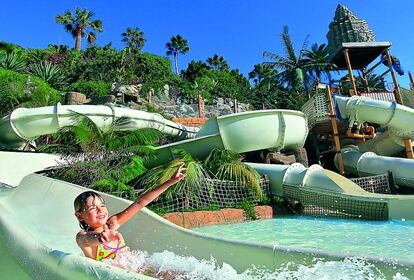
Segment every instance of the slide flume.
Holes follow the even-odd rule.
[[[402,151],[405,147],[403,139],[407,138],[414,139],[414,109],[393,102],[381,101],[359,96],[347,97],[336,95],[335,98],[336,107],[340,113],[340,117],[349,120],[349,127],[352,127],[355,121],[361,123],[365,121],[370,123],[374,123],[386,128],[386,131],[378,135],[373,139],[358,144],[358,150],[349,148],[342,150],[345,170],[354,174],[361,176],[382,174],[388,171],[392,171],[397,184],[410,187],[414,187],[414,160],[404,159],[392,157],[387,157]]]

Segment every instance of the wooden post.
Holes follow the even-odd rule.
[[[151,104],[152,104],[152,90],[150,90],[152,89],[148,90],[148,103]]]
[[[333,103],[331,89],[329,84],[327,87],[327,99],[329,103],[329,119],[330,117],[333,133],[333,137],[335,146],[335,150],[337,155],[338,162],[340,174],[344,176],[344,168],[343,159],[341,151],[340,140],[337,126],[336,119],[335,109]]]
[[[412,143],[411,138],[406,138],[404,139],[405,149],[406,155],[408,159],[414,159],[413,147]]]
[[[237,105],[238,107],[237,99],[234,99],[234,113],[238,113],[238,108]]]
[[[396,76],[392,66],[392,60],[388,49],[383,52],[385,53],[388,64],[393,81],[394,85],[394,91],[395,99],[398,104],[403,104],[401,96],[400,90]]]
[[[358,95],[358,92],[356,86],[354,77],[352,72],[352,68],[349,56],[349,52],[348,49],[345,48],[343,52],[344,54],[345,59],[347,67],[351,82],[351,86],[355,95]],[[351,95],[353,95],[352,92]]]
[[[409,70],[408,73],[410,81],[410,89],[413,90],[414,90],[414,80],[411,72]]]
[[[204,118],[204,101],[201,95],[198,95],[198,104],[199,118]]]
[[[394,91],[395,99],[398,104],[403,104],[399,86],[395,73],[392,66],[392,60],[388,49],[384,51],[387,59],[388,65],[388,66],[390,70],[394,85]],[[414,159],[414,155],[412,143],[411,138],[405,138],[404,140],[406,156],[410,159]]]

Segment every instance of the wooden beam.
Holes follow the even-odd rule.
[[[413,145],[412,144],[411,138],[406,138],[405,140],[404,138],[405,149],[407,158],[410,159],[414,159]]]
[[[349,56],[349,52],[347,48],[345,48],[344,51],[343,51],[346,63],[351,82],[351,86],[353,90],[353,94],[351,92],[351,95],[359,95],[358,94],[356,86],[354,77],[352,72],[352,68]]]
[[[388,69],[386,71],[379,76],[377,77],[380,79],[385,78],[383,77],[391,71],[392,70]]]
[[[383,62],[380,61],[377,63],[365,72],[366,75],[368,75],[377,67]]]
[[[385,53],[388,64],[394,85],[394,91],[395,99],[398,104],[403,104],[399,87],[398,81],[397,81],[395,73],[392,66],[392,60],[388,49],[383,52]]]
[[[395,99],[398,104],[403,104],[399,86],[395,73],[392,66],[392,60],[388,49],[384,51],[384,52],[386,56],[388,64],[390,70],[394,85],[394,91]],[[406,156],[410,159],[414,159],[414,155],[412,143],[411,138],[405,138],[404,140]]]
[[[333,133],[333,137],[334,141],[335,149],[337,156],[340,174],[344,176],[344,168],[343,159],[341,151],[340,141],[337,124],[336,121],[336,117],[334,105],[333,103],[331,89],[329,84],[327,87],[327,91],[326,95],[329,105],[329,119],[330,117]]]
[[[411,72],[409,70],[408,73],[410,81],[410,89],[413,90],[414,90],[414,80]]]

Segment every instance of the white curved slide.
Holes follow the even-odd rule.
[[[149,279],[146,276],[120,269],[83,257],[75,242],[75,236],[79,228],[78,223],[73,214],[73,199],[86,189],[79,186],[34,174],[24,178],[18,187],[10,190],[0,197],[0,262],[2,266],[1,279],[40,279],[44,280],[75,279]],[[327,261],[343,260],[347,254],[327,254],[317,250],[308,250],[230,240],[209,237],[177,226],[163,219],[148,210],[144,209],[122,227],[121,232],[132,250],[145,250],[151,253],[169,250],[178,255],[193,256],[199,259],[209,259],[213,256],[219,264],[228,263],[240,273],[253,265],[274,270],[290,262],[300,265],[310,265],[317,257]],[[398,272],[408,277],[414,277],[414,262],[408,261],[385,260],[374,257],[367,259],[389,279]],[[103,194],[110,213],[115,213],[129,205],[130,201]]]
[[[193,128],[189,128],[166,119],[159,114],[135,110],[126,108],[102,105],[61,105],[59,102],[57,105],[44,107],[32,108],[19,108],[3,118],[0,122],[0,148],[13,149],[22,149],[28,141],[33,140],[42,135],[57,133],[61,128],[75,124],[74,114],[77,113],[84,115],[91,119],[98,127],[104,131],[108,129],[119,117],[125,117],[129,120],[117,129],[122,130],[135,130],[143,128],[153,128],[178,139],[193,138],[198,129]]]
[[[414,187],[414,160],[389,157],[403,150],[405,146],[403,139],[407,138],[414,139],[414,109],[391,102],[374,100],[366,97],[347,97],[336,95],[335,98],[336,106],[340,113],[341,118],[348,119],[350,129],[355,121],[359,123],[366,122],[377,124],[388,129],[384,132],[379,134],[373,139],[358,144],[358,151],[354,149],[343,149],[343,158],[345,170],[357,175],[372,175],[381,174],[388,171],[392,171],[395,179],[398,184],[410,187]]]

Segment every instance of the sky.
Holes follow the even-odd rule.
[[[346,6],[359,17],[367,21],[371,29],[375,32],[377,41],[392,41],[391,53],[399,58],[406,74],[398,79],[401,86],[409,88],[408,70],[414,71],[414,35],[413,0],[344,0],[340,2],[331,0],[315,0],[311,1],[301,0],[189,0],[121,0],[117,1],[103,0],[65,0],[61,1],[41,0],[32,0],[10,1],[2,0],[0,11],[0,40],[20,45],[26,48],[45,48],[49,44],[64,44],[74,47],[74,39],[64,30],[63,26],[55,23],[55,16],[69,10],[74,11],[75,7],[86,8],[95,13],[95,18],[103,21],[104,32],[98,34],[97,45],[103,46],[111,42],[114,47],[122,49],[121,33],[128,27],[138,27],[143,31],[146,42],[143,51],[158,55],[165,56],[165,45],[171,37],[179,34],[189,41],[190,52],[179,57],[179,68],[184,70],[192,59],[204,61],[215,54],[223,56],[227,61],[232,69],[238,69],[246,76],[252,70],[254,65],[268,60],[261,55],[266,50],[283,56],[283,49],[279,37],[284,25],[288,26],[296,51],[300,49],[306,36],[309,35],[308,42],[309,46],[313,43],[327,43],[326,35],[328,27],[334,16],[336,6],[340,3]]]

